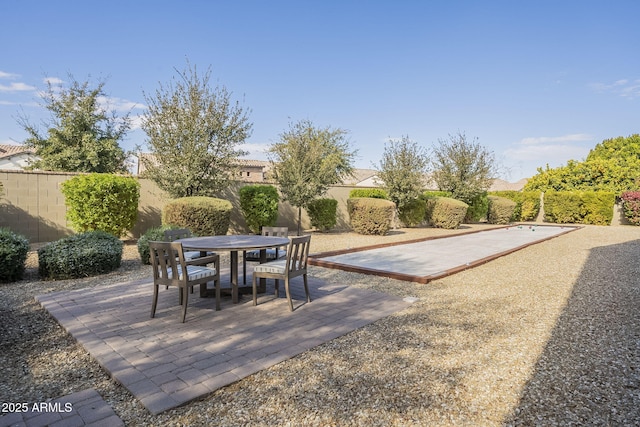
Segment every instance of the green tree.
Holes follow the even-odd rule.
[[[469,142],[464,132],[459,132],[455,135],[450,135],[448,140],[440,139],[438,144],[433,147],[433,178],[440,190],[450,192],[452,197],[463,201],[469,204],[474,197],[488,190],[497,174],[497,167],[494,154],[478,143],[476,138]]]
[[[399,212],[411,204],[423,193],[425,181],[425,175],[429,170],[429,159],[426,150],[414,141],[410,140],[408,136],[404,136],[399,140],[389,140],[385,147],[382,159],[377,167],[378,178],[382,181],[391,201],[395,203]]]
[[[183,72],[177,71],[177,75],[168,86],[160,85],[154,96],[144,95],[148,108],[144,116],[142,128],[147,134],[147,145],[153,155],[153,160],[145,163],[146,175],[173,197],[199,196],[213,196],[228,187],[237,169],[237,159],[247,153],[238,148],[250,135],[252,125],[248,120],[247,114],[237,102],[232,102],[231,95],[225,87],[211,87],[209,83],[211,75],[209,68],[202,77],[198,75],[196,67],[189,64]]]
[[[283,200],[298,208],[298,236],[301,231],[301,209],[307,207],[309,202],[323,195],[330,186],[341,182],[346,176],[350,176],[353,172],[353,160],[358,152],[350,149],[346,131],[341,129],[316,128],[310,120],[302,120],[296,123],[291,123],[289,130],[280,135],[280,141],[272,145],[269,150],[269,157],[273,164],[273,174],[283,196]]]
[[[35,161],[29,168],[54,171],[111,173],[127,171],[126,162],[127,155],[118,144],[123,139],[131,125],[129,114],[119,118],[115,112],[110,112],[99,102],[106,96],[104,91],[105,81],[100,81],[95,88],[91,88],[88,81],[80,83],[69,74],[70,84],[68,88],[47,83],[47,89],[42,96],[43,105],[51,114],[51,120],[46,125],[46,135],[36,126],[30,123],[24,115],[17,120],[30,136],[24,141],[24,145],[34,149],[40,160]]]
[[[585,161],[569,160],[566,165],[551,169],[547,164],[546,169],[538,168],[538,173],[527,182],[524,189],[528,191],[546,191],[550,190],[559,191],[587,190],[596,191],[608,191],[619,194],[627,190],[634,190],[640,188],[640,135],[636,134],[628,137],[619,137],[606,140],[599,144],[591,150]]]

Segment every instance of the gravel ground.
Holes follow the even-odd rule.
[[[359,287],[419,298],[410,308],[339,338],[219,390],[205,398],[156,416],[150,415],[124,388],[113,382],[91,357],[35,302],[34,296],[48,292],[101,285],[151,276],[149,267],[140,265],[134,243],[126,245],[122,267],[116,273],[80,280],[48,282],[37,281],[37,255],[30,254],[26,281],[0,285],[0,321],[2,325],[0,361],[4,373],[0,384],[0,402],[38,402],[94,387],[128,425],[231,426],[315,425],[320,426],[521,426],[574,425],[627,426],[640,424],[640,226],[588,227],[517,252],[468,271],[423,285],[311,266],[310,275]],[[476,225],[466,229],[453,231],[425,228],[396,230],[386,237],[364,236],[351,233],[312,234],[312,252],[453,233],[486,227]]]

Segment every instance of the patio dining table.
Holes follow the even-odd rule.
[[[180,242],[185,250],[192,250],[204,252],[219,252],[230,251],[230,278],[233,303],[237,303],[239,298],[238,283],[238,252],[248,250],[259,250],[260,254],[259,263],[267,262],[266,249],[289,245],[289,239],[285,237],[281,237],[254,235],[220,235],[216,236],[192,237],[175,240]],[[205,297],[209,296],[206,286],[200,286],[200,296]],[[261,289],[265,284],[264,279],[261,279]]]

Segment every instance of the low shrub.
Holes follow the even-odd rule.
[[[198,196],[174,199],[166,204],[162,212],[162,224],[167,225],[174,226],[178,228],[187,228],[195,235],[205,236],[208,235],[226,235],[230,226],[232,205],[229,201],[211,197]]]
[[[511,222],[517,203],[514,201],[504,197],[489,195],[488,198],[489,202],[487,220],[491,224],[507,224]]]
[[[306,209],[310,217],[311,225],[319,231],[328,231],[336,225],[337,221],[337,209],[338,201],[330,198],[321,198],[313,200],[309,203]]]
[[[7,283],[22,280],[25,269],[25,264],[29,249],[29,242],[25,236],[12,232],[9,228],[0,228],[0,283]]]
[[[429,225],[437,228],[454,229],[458,228],[463,221],[468,210],[469,206],[462,201],[447,197],[432,197],[426,200],[426,218]]]
[[[622,193],[621,198],[623,210],[625,216],[630,223],[634,225],[640,225],[640,191],[629,191]]]
[[[390,228],[394,217],[396,206],[392,201],[375,198],[348,198],[347,204],[351,227],[356,232],[360,234],[371,235],[386,235]]]
[[[451,197],[451,192],[445,191],[444,191],[427,190],[422,193],[422,195],[425,199],[433,197]]]
[[[479,222],[487,217],[488,211],[489,202],[487,193],[480,193],[475,196],[467,203],[468,207],[464,220],[465,223],[475,223]]]
[[[613,209],[615,202],[615,197],[614,193],[601,191],[596,192],[592,191],[546,191],[544,197],[544,204],[545,220],[549,222],[560,223],[574,223],[604,225],[609,225],[613,217]]]
[[[361,189],[352,189],[349,194],[349,198],[366,198],[389,199],[388,193],[384,189],[376,188],[363,188]]]
[[[119,268],[122,260],[123,243],[113,235],[102,231],[91,231],[68,237],[49,243],[38,250],[39,264],[39,274],[42,279],[48,280],[67,279],[93,276],[110,272]]]
[[[516,205],[511,221],[534,221],[537,217],[540,210],[540,198],[541,192],[537,191],[527,191],[525,192],[509,190],[499,191],[490,192],[489,195],[503,197],[514,201]]]
[[[399,211],[399,218],[406,227],[415,227],[419,225],[425,221],[426,209],[426,200],[420,197],[405,204]]]
[[[142,264],[150,264],[150,254],[149,241],[164,241],[164,231],[172,227],[166,226],[161,226],[159,227],[153,227],[149,229],[142,235],[140,237],[137,242],[137,248]]]
[[[278,216],[278,209],[279,195],[276,187],[271,185],[248,185],[243,187],[239,190],[240,206],[247,225],[253,234],[260,234],[262,226],[275,226]]]

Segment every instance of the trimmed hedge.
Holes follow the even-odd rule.
[[[623,193],[622,193],[621,197],[623,210],[625,216],[631,224],[636,225],[640,225],[640,191],[628,191]]]
[[[329,230],[335,226],[337,222],[337,209],[338,201],[330,198],[319,198],[309,202],[306,210],[309,215],[311,224],[314,227],[318,230],[323,232]]]
[[[67,218],[75,231],[81,232],[101,230],[118,237],[122,236],[136,224],[140,191],[140,184],[136,178],[109,174],[93,173],[86,175],[78,175],[62,183],[61,190],[65,197],[65,203],[68,207]]]
[[[404,205],[399,211],[399,218],[406,227],[417,227],[425,221],[426,211],[426,202],[424,198],[420,197],[413,200]]]
[[[123,243],[113,235],[102,231],[91,231],[64,238],[46,245],[38,250],[39,264],[39,274],[42,279],[48,280],[67,279],[93,276],[110,272],[119,268],[122,260]]]
[[[390,228],[395,214],[396,206],[392,201],[375,198],[348,198],[347,205],[351,226],[354,231],[360,234],[371,235],[386,235]]]
[[[599,191],[564,191],[560,192],[552,191],[546,191],[544,197],[544,204],[545,220],[549,222],[558,223],[574,223],[604,225],[610,225],[613,217],[613,209],[615,202],[615,194],[611,192]]]
[[[488,197],[489,203],[487,219],[488,223],[493,224],[507,224],[511,222],[517,203],[514,201],[504,197],[489,195]]]
[[[275,226],[278,216],[278,209],[279,195],[276,187],[272,185],[248,185],[243,187],[239,190],[240,206],[248,228],[255,234],[260,234],[262,226]]]
[[[534,221],[538,216],[540,209],[540,201],[541,191],[525,191],[525,192],[509,190],[497,191],[488,193],[491,195],[503,197],[507,198],[516,202],[516,206],[511,221]]]
[[[0,228],[0,283],[5,283],[14,282],[22,279],[25,271],[25,264],[29,249],[29,243],[26,237],[15,233],[7,228]]]
[[[187,228],[195,235],[205,236],[210,235],[226,235],[230,226],[232,205],[229,201],[211,197],[201,196],[193,196],[174,199],[166,204],[162,212],[162,224],[179,228]]]
[[[137,242],[137,248],[142,264],[150,264],[150,254],[149,241],[164,241],[164,231],[172,227],[166,226],[161,226],[159,227],[153,227],[149,229],[142,235],[140,237]]]
[[[352,189],[349,194],[349,198],[371,198],[384,199],[388,200],[389,198],[388,193],[384,189],[376,188],[363,188],[361,189]]]
[[[477,223],[482,220],[486,219],[488,213],[489,203],[487,192],[475,195],[472,200],[468,204],[468,208],[464,220],[465,223]]]
[[[463,221],[468,210],[469,206],[465,203],[459,200],[447,197],[430,197],[426,202],[426,219],[429,224],[430,225],[437,228],[454,229],[458,228]]]

